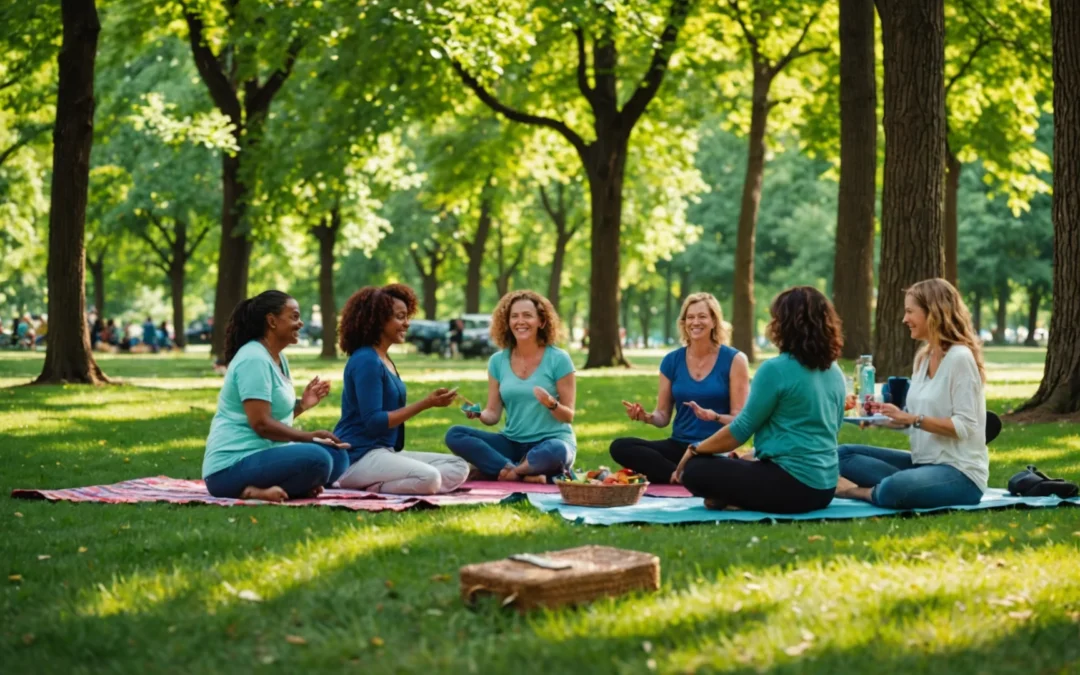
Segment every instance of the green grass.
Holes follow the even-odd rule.
[[[128,385],[92,390],[75,387],[11,387],[0,390],[0,562],[9,576],[3,591],[0,651],[3,672],[486,672],[657,672],[1062,673],[1080,670],[1080,509],[986,512],[826,523],[591,528],[571,525],[522,504],[379,514],[312,509],[50,504],[9,499],[12,487],[67,487],[158,474],[196,478],[220,380],[209,375],[206,353],[182,355],[108,357],[101,360],[106,372],[125,377]],[[466,563],[591,543],[651,551],[663,560],[660,592],[601,601],[584,608],[518,615],[487,604],[470,611],[459,602],[455,571]],[[614,435],[643,432],[622,417],[620,398],[653,399],[659,351],[634,355],[636,370],[582,373],[579,383],[579,466],[605,462],[607,444]],[[1028,462],[1074,479],[1080,476],[1080,434],[1074,425],[1007,426],[992,448],[991,484],[999,485]],[[1006,410],[1034,391],[1041,373],[1041,350],[989,350],[991,409]],[[437,385],[460,385],[467,396],[480,400],[485,389],[482,362],[452,363],[412,356],[398,359],[414,397]],[[411,448],[439,448],[444,429],[459,419],[451,411],[432,411],[410,424]],[[40,372],[40,355],[0,352],[0,383],[20,384]],[[310,352],[291,355],[298,382],[319,373],[339,382],[342,362],[326,364]],[[300,419],[307,428],[332,427],[339,411],[340,385],[325,404]],[[902,447],[903,436],[846,428],[841,438]],[[239,598],[244,590],[257,592],[259,602]]]

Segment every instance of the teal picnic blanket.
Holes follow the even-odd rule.
[[[609,525],[629,523],[668,524],[690,523],[739,522],[850,519],[888,516],[906,513],[923,513],[956,510],[966,511],[1015,507],[1038,508],[1062,506],[1080,506],[1080,497],[1064,500],[1057,497],[1015,497],[1000,489],[988,489],[978,505],[941,507],[932,509],[897,510],[881,508],[863,501],[835,498],[827,508],[801,514],[776,514],[753,511],[717,511],[706,509],[701,498],[649,498],[631,506],[606,508],[586,507],[565,504],[559,494],[528,494],[528,500],[532,505],[546,512],[558,512],[564,519],[587,525]]]

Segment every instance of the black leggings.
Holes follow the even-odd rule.
[[[689,444],[671,439],[673,438],[652,441],[638,438],[629,437],[617,439],[611,443],[609,451],[611,456],[619,465],[645,475],[651,483],[667,484],[686,450]]]
[[[835,489],[819,489],[811,488],[794,477],[778,465],[768,460],[752,461],[712,455],[693,457],[687,463],[682,478],[683,484],[693,495],[713,500],[719,507],[732,506],[747,510],[761,511],[773,513],[803,513],[825,508],[833,498]]]

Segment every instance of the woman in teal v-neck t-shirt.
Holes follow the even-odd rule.
[[[472,464],[484,478],[511,481],[543,482],[570,471],[576,454],[576,439],[572,426],[576,393],[575,368],[568,353],[553,345],[560,338],[561,324],[554,308],[546,298],[532,291],[515,291],[504,296],[494,311],[491,329],[492,340],[502,349],[490,358],[488,366],[488,400],[480,412],[465,410],[466,418],[479,420],[488,427],[499,423],[505,408],[507,421],[501,433],[492,433],[461,425],[452,427],[445,438],[448,449]]]
[[[301,398],[297,399],[284,349],[298,341],[298,332],[303,325],[297,301],[280,291],[267,291],[236,305],[226,328],[224,359],[228,366],[207,441],[202,470],[207,489],[212,496],[272,501],[315,496],[342,474],[348,465],[346,450],[327,443],[341,443],[330,431],[305,432],[292,427],[293,419],[318,403],[329,394],[329,384],[316,377],[307,385]]]

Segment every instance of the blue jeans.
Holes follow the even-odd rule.
[[[285,490],[290,499],[307,497],[314,488],[329,485],[338,479],[349,466],[348,452],[318,443],[290,443],[259,451],[245,457],[228,468],[216,472],[205,478],[207,489],[214,497],[238,498],[246,487],[266,488],[278,486]]]
[[[910,452],[860,445],[841,445],[838,449],[839,469],[842,476],[862,487],[872,487],[871,500],[873,504],[884,508],[905,509],[978,504],[982,497],[982,491],[974,482],[955,467],[942,464],[913,464]]]
[[[484,431],[461,425],[452,427],[446,434],[445,441],[450,451],[464,459],[488,477],[496,477],[505,466],[518,464],[526,458],[534,475],[557,476],[568,472],[572,466],[576,455],[576,447],[560,439],[548,439],[530,443],[513,441],[502,434]]]

